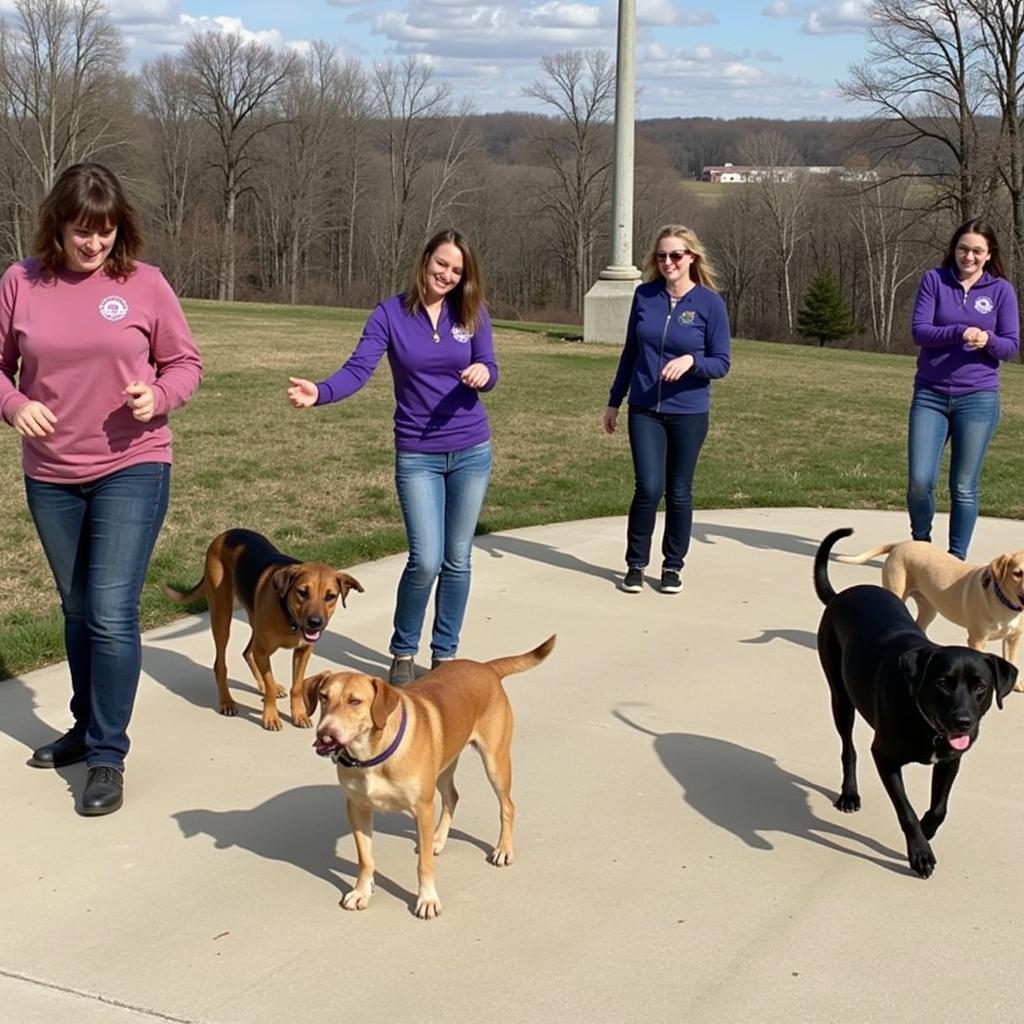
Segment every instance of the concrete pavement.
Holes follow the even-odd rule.
[[[459,768],[460,802],[451,841],[436,867],[444,914],[429,923],[411,915],[416,883],[413,822],[401,816],[376,817],[377,890],[368,911],[348,914],[337,904],[354,879],[354,846],[331,764],[313,755],[309,730],[262,731],[258,697],[240,654],[249,631],[240,617],[232,629],[230,672],[241,711],[234,720],[218,716],[206,616],[189,617],[146,634],[143,679],[133,722],[125,808],[110,817],[86,820],[73,812],[85,767],[46,771],[24,766],[30,751],[68,726],[66,665],[58,665],[0,684],[0,776],[2,780],[0,1018],[19,1024],[283,1023],[315,1020],[556,1022],[986,1021],[1019,1019],[1024,993],[1019,964],[1024,788],[1016,756],[1024,744],[1024,697],[1012,695],[1002,713],[992,709],[956,783],[949,818],[933,842],[939,865],[928,882],[909,873],[897,821],[870,761],[868,729],[858,724],[863,811],[846,817],[831,807],[840,779],[839,746],[813,644],[820,606],[809,579],[818,540],[839,525],[857,529],[839,549],[848,553],[907,534],[903,513],[814,509],[698,511],[682,595],[619,593],[624,519],[567,523],[478,538],[463,655],[484,659],[526,650],[556,631],[559,645],[545,664],[506,683],[516,714],[513,793],[518,809],[515,864],[498,870],[485,861],[498,829],[497,807],[477,758],[469,752]],[[384,673],[394,591],[403,557],[346,568],[364,584],[316,648],[311,670],[338,665]],[[971,550],[978,561],[1024,546],[1024,522],[981,520]],[[878,568],[832,564],[835,585],[878,581]],[[917,808],[927,805],[928,770],[912,765],[905,774]],[[931,633],[940,642],[963,643],[963,631],[940,620]],[[277,678],[289,680],[290,655],[278,652]]]

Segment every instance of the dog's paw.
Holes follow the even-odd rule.
[[[440,915],[442,904],[433,883],[420,888],[414,910],[415,915],[422,920],[430,920]]]
[[[284,687],[277,683],[276,688],[276,693],[275,695],[278,700],[288,695],[288,691]]]
[[[512,864],[513,858],[513,852],[511,848],[505,849],[495,848],[490,855],[488,859],[491,864],[497,866],[508,866]]]
[[[926,841],[920,844],[908,844],[908,859],[911,869],[922,878],[929,878],[935,869],[936,859],[930,846]]]
[[[858,792],[852,793],[841,793],[839,797],[834,801],[834,806],[843,813],[852,813],[861,810],[861,799]]]
[[[269,731],[280,731],[282,728],[282,723],[280,719],[276,714],[272,715],[268,715],[264,714],[261,719],[263,728]]]
[[[343,896],[339,904],[344,910],[363,910],[367,908],[370,901],[371,892],[354,889]]]
[[[297,713],[293,709],[292,718],[293,726],[300,728],[310,728],[312,724],[308,716],[305,712]]]
[[[229,703],[224,703],[219,706],[219,711],[221,715],[232,717],[237,715],[237,706],[233,700]]]
[[[1013,690],[1016,692],[1024,692],[1024,681],[1017,681],[1013,686]]]

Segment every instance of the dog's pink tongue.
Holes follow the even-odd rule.
[[[304,639],[311,643],[315,642],[319,639],[321,635],[321,631],[318,630],[314,631],[304,631]]]
[[[969,735],[960,735],[962,736],[948,737],[948,742],[953,749],[960,751],[966,750],[970,744],[971,740]]]

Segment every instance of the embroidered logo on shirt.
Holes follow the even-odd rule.
[[[683,310],[678,317],[678,322],[683,325],[689,325],[694,323],[696,318],[696,314],[694,310]]]
[[[990,298],[986,296],[981,296],[975,300],[975,308],[979,313],[988,314],[992,312],[994,308],[994,304]]]
[[[119,321],[127,315],[129,307],[127,302],[123,297],[116,295],[111,295],[104,298],[99,305],[99,311],[102,316],[109,321],[114,322]]]
[[[461,325],[455,325],[452,329],[452,336],[455,341],[462,344],[468,343],[473,337],[473,333]]]

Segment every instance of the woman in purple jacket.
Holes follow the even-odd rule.
[[[681,573],[690,542],[692,522],[692,487],[697,460],[709,426],[710,381],[727,375],[732,355],[726,306],[716,291],[713,274],[701,242],[688,227],[667,224],[658,230],[645,264],[645,280],[635,291],[625,342],[603,417],[603,429],[610,434],[616,430],[620,404],[628,393],[628,430],[636,483],[627,524],[626,572],[620,586],[627,593],[639,593],[643,588],[658,508],[663,494],[666,502],[660,592],[673,595],[682,589]]]
[[[947,439],[951,447],[949,552],[965,560],[978,514],[978,484],[985,453],[999,419],[999,364],[1018,356],[1020,323],[1017,298],[1002,266],[998,240],[992,227],[985,220],[973,219],[959,226],[953,234],[941,266],[926,273],[919,288],[912,316],[912,333],[919,350],[909,421],[908,446],[909,480],[907,498],[912,537],[916,540],[931,541],[936,485]]]
[[[414,660],[431,591],[437,581],[431,646],[432,666],[455,657],[470,589],[472,541],[489,480],[492,459],[489,422],[478,393],[495,387],[498,373],[478,262],[464,237],[458,231],[444,229],[427,242],[406,292],[386,299],[375,308],[351,357],[334,375],[319,383],[289,377],[288,400],[298,409],[347,399],[367,382],[385,353],[392,371],[395,397],[396,486],[409,544],[409,558],[398,585],[389,677],[392,685],[406,685],[415,679]]]

